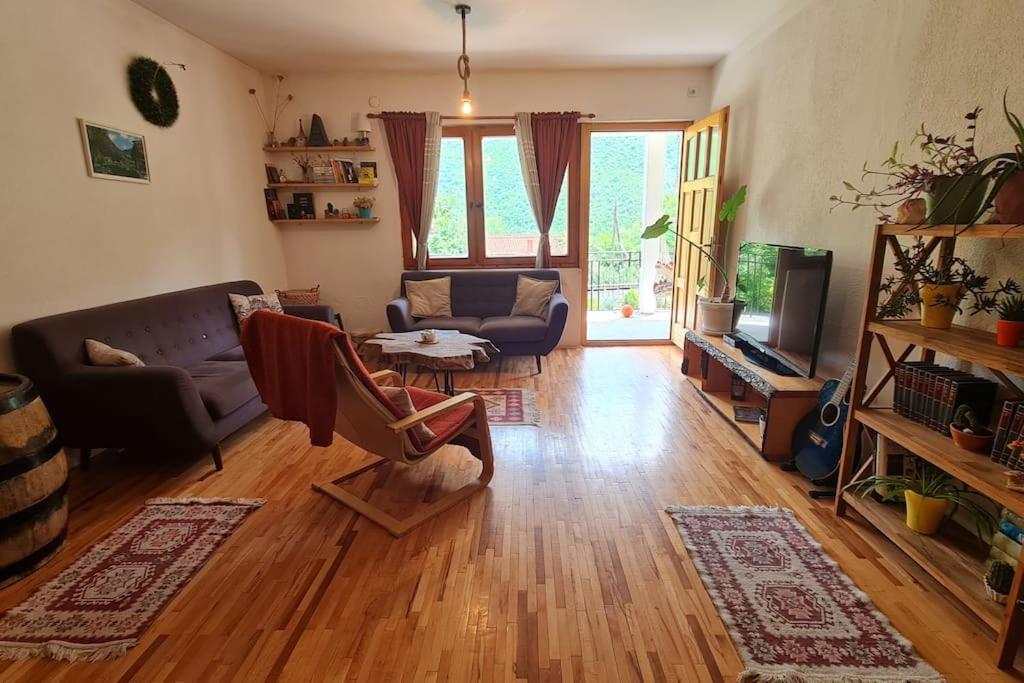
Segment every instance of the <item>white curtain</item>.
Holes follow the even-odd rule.
[[[539,177],[532,128],[532,114],[527,112],[520,112],[515,114],[515,129],[520,162],[526,191],[533,212],[540,236],[538,247],[536,267],[543,267],[543,254],[550,250],[544,246],[549,242],[549,235],[543,228],[543,219]]]
[[[428,254],[428,242],[432,221],[438,183],[442,133],[441,116],[439,112],[426,112],[426,134],[424,148],[424,161],[423,184],[420,224],[417,234],[416,247],[416,257],[418,270],[425,270],[427,266]]]

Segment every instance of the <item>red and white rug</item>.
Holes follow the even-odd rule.
[[[88,553],[32,594],[27,600],[0,616],[0,660],[34,657],[74,661],[94,661],[119,656],[138,643],[139,639],[161,610],[197,572],[220,545],[265,501],[252,499],[191,499],[151,499],[132,519],[90,549]]]
[[[916,654],[911,644],[891,627],[888,621],[814,541],[789,510],[758,507],[673,507],[667,508],[746,666],[738,681],[784,683],[940,683],[946,680]]]
[[[538,406],[536,392],[531,389],[517,388],[472,388],[467,389],[483,397],[487,405],[488,422],[496,426],[535,426],[540,424],[540,414]]]

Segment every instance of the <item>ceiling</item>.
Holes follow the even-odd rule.
[[[511,69],[699,66],[712,64],[782,10],[791,0],[530,0],[469,0],[473,10],[467,19],[468,51],[473,67]],[[358,69],[426,69],[453,68],[460,49],[459,19],[452,0],[307,0],[296,2],[278,0],[134,0],[155,13],[248,64],[269,73]]]

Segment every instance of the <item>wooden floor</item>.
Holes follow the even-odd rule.
[[[268,504],[250,517],[158,618],[138,646],[123,658],[89,665],[40,661],[0,662],[0,681],[9,681],[444,680],[733,681],[743,667],[663,507],[669,504],[779,505],[795,509],[800,521],[930,663],[954,681],[1016,680],[991,666],[993,643],[985,629],[899,552],[852,521],[835,522],[827,505],[809,501],[802,481],[761,460],[695,393],[679,374],[680,352],[671,346],[560,350],[547,359],[543,375],[533,375],[533,359],[512,359],[495,368],[456,377],[461,386],[526,386],[539,390],[543,426],[494,428],[497,469],[491,488],[399,541],[308,487],[366,456],[342,441],[327,449],[310,447],[303,426],[263,418],[226,443],[224,472],[215,473],[208,458],[143,458],[114,453],[95,458],[91,471],[74,473],[70,540],[59,558],[32,577],[0,593],[0,609],[10,608],[135,512],[151,496],[265,497]],[[429,498],[475,475],[477,464],[456,448],[442,458],[460,468],[421,468],[366,475],[353,485],[405,515],[411,497]]]

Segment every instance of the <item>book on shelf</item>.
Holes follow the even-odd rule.
[[[988,422],[995,398],[996,383],[965,372],[928,362],[914,361],[897,364],[894,374],[895,381],[893,406],[895,413],[945,435],[950,435],[949,426],[959,405],[969,405],[980,422]]]
[[[282,182],[281,177],[280,171],[275,167],[269,164],[265,164],[265,168],[267,180],[269,184],[277,184]]]
[[[358,183],[361,185],[372,185],[377,181],[374,173],[374,169],[365,167],[361,165],[357,170],[358,176]]]
[[[335,173],[333,166],[330,160],[326,159],[311,161],[310,168],[313,182],[317,184],[333,184],[338,182]]]
[[[312,193],[305,192],[301,193],[297,192],[293,194],[293,200],[299,209],[300,218],[316,218],[316,213]]]
[[[286,219],[287,215],[283,206],[278,197],[277,190],[270,188],[265,188],[264,192],[268,216],[270,220]]]
[[[342,159],[340,160],[343,173],[343,179],[341,182],[349,184],[358,184],[358,179],[354,163],[351,159]]]
[[[1009,451],[1008,444],[1014,440],[1011,436],[1011,426],[1014,421],[1015,415],[1024,408],[1024,401],[1005,401],[1003,405],[995,433],[993,448],[990,457],[993,461],[1002,464],[1009,464]]]
[[[369,173],[369,177],[372,179],[370,183],[374,183],[378,180],[377,163],[373,161],[364,161],[359,164],[360,179],[362,178],[364,172]]]

